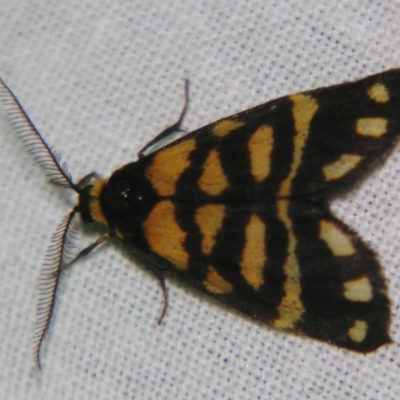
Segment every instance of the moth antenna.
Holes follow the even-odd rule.
[[[51,238],[51,243],[46,253],[45,260],[41,269],[39,281],[37,311],[33,339],[33,355],[35,363],[38,369],[41,370],[40,359],[40,349],[49,327],[55,304],[56,294],[63,267],[68,264],[73,257],[72,251],[74,247],[73,243],[78,233],[78,229],[75,217],[77,211],[75,208],[71,213],[67,215],[59,225]]]
[[[0,78],[0,100],[4,105],[6,113],[15,129],[30,153],[38,164],[44,169],[51,182],[56,185],[65,188],[69,188],[78,192],[77,186],[73,183],[72,178],[67,168],[66,163],[63,163],[59,154],[50,148],[38,131],[28,116],[15,96],[4,82]]]

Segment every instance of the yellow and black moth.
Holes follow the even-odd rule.
[[[158,135],[138,153],[138,160],[120,168],[105,180],[93,172],[75,184],[57,154],[46,143],[7,86],[1,80],[0,97],[17,131],[37,161],[46,171],[53,183],[74,190],[79,196],[79,202],[60,224],[54,235],[42,269],[39,285],[38,315],[34,338],[34,358],[40,369],[40,347],[49,325],[61,271],[111,237],[118,237],[153,271],[160,282],[164,293],[164,315],[168,304],[163,271],[168,270],[191,286],[216,298],[238,310],[275,328],[301,334],[358,352],[369,352],[391,341],[389,336],[390,304],[381,267],[374,253],[355,232],[332,214],[328,205],[333,198],[348,191],[382,160],[395,145],[400,135],[400,69],[393,69],[360,80],[283,97],[200,128],[157,150],[153,147],[179,130],[188,104],[188,81],[185,86],[185,106],[177,122]],[[74,219],[78,212],[85,223],[98,222],[108,226],[108,232],[74,258],[71,254],[71,236],[75,228]]]

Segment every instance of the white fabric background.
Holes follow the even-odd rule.
[[[162,307],[159,285],[149,273],[136,265],[120,245],[109,244],[69,270],[60,285],[53,321],[42,352],[43,371],[38,374],[32,362],[31,349],[39,269],[53,231],[74,203],[75,196],[48,184],[42,172],[27,154],[4,115],[0,113],[0,399],[400,399],[400,262],[399,149],[395,150],[385,166],[371,176],[358,190],[335,204],[336,213],[359,232],[378,253],[388,280],[393,314],[391,332],[394,343],[366,356],[345,351],[319,342],[282,334],[209,302],[176,283],[169,281],[170,308],[162,326],[155,324]],[[13,90],[48,143],[61,152],[76,180],[94,169],[105,177],[118,167],[135,159],[136,152],[153,136],[176,119],[183,105],[183,78],[190,78],[190,108],[183,126],[189,130],[282,95],[357,78],[400,65],[400,2],[392,0],[370,1],[292,1],[120,0],[35,0],[0,0],[0,75]],[[78,247],[96,238],[96,232],[88,230]]]

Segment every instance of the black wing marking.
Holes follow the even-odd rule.
[[[218,207],[225,207],[223,222],[216,235],[204,224],[200,230],[196,222],[194,207],[176,206],[176,219],[187,234],[184,247],[189,256],[188,269],[174,271],[181,279],[202,291],[215,296],[223,302],[250,316],[277,328],[308,336],[359,352],[369,352],[391,341],[388,332],[390,321],[390,304],[382,269],[374,252],[359,238],[358,234],[334,217],[327,208],[320,204],[293,198],[288,206],[293,228],[291,233],[277,216],[280,207],[273,204],[258,205],[257,210],[252,210],[245,206],[213,204],[218,215]],[[215,277],[208,278],[210,267],[219,274],[219,282],[215,282]],[[211,251],[205,253],[203,244],[209,242],[211,238]],[[160,242],[169,240],[167,236],[158,238]],[[286,286],[288,279],[296,284]],[[289,249],[294,240],[293,254]],[[139,243],[129,238],[132,245]]]
[[[327,198],[342,194],[350,189],[387,158],[388,154],[393,150],[400,137],[400,120],[399,116],[400,96],[400,69],[394,69],[357,81],[312,91],[302,94],[314,98],[318,108],[310,123],[310,133],[302,157],[302,161],[293,183],[292,196],[306,195],[310,193],[320,193],[322,197]]]
[[[192,285],[217,297],[249,315],[263,320],[275,327],[309,335],[360,352],[370,351],[389,341],[390,304],[381,268],[375,255],[356,233],[332,215],[328,206],[331,196],[347,191],[384,158],[397,142],[400,133],[397,107],[400,103],[400,70],[392,70],[354,82],[284,97],[208,125],[163,148],[114,174],[108,182],[116,185],[122,174],[126,182],[139,175],[148,178],[147,183],[131,185],[142,190],[147,200],[137,216],[135,203],[127,205],[132,211],[112,222],[126,241],[142,251],[151,251],[171,262],[175,273]],[[258,241],[258,231],[265,231],[262,247]],[[259,257],[247,256],[253,251],[259,251]],[[171,160],[170,153],[180,155]],[[135,223],[139,229],[133,233]]]
[[[299,262],[301,274],[301,298],[305,311],[297,325],[301,331],[312,337],[337,344],[355,351],[364,352],[372,351],[384,344],[392,342],[388,332],[391,318],[390,307],[383,271],[375,254],[359,237],[356,232],[326,211],[319,207],[305,206],[299,201],[293,201],[291,214],[295,233],[298,242],[296,254]]]

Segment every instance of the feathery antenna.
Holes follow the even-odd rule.
[[[68,264],[73,257],[72,250],[74,247],[73,242],[76,237],[78,232],[78,228],[75,220],[76,210],[74,209],[70,214],[66,216],[57,228],[51,239],[51,243],[45,255],[45,260],[41,269],[39,281],[39,288],[36,319],[33,338],[33,354],[35,362],[39,370],[41,369],[40,358],[40,349],[49,327],[54,308],[56,295],[60,277],[64,266]]]
[[[49,327],[55,303],[56,294],[63,267],[67,266],[73,258],[73,240],[76,236],[78,231],[74,217],[79,210],[76,206],[62,221],[52,236],[51,243],[46,253],[39,280],[37,311],[33,340],[33,354],[35,362],[39,370],[41,369],[40,360],[40,349]],[[4,105],[5,111],[17,133],[37,163],[43,168],[53,184],[79,192],[79,186],[74,184],[65,164],[61,160],[60,155],[51,149],[37,130],[17,99],[4,82],[0,78],[0,102]]]
[[[78,188],[73,182],[67,168],[66,163],[62,163],[61,159],[59,154],[51,149],[40,134],[30,119],[25,112],[17,99],[5,83],[0,78],[0,102],[3,103],[5,111],[16,131],[19,137],[20,137],[30,153],[38,164],[43,168],[53,184],[66,188],[70,188],[78,192]]]

